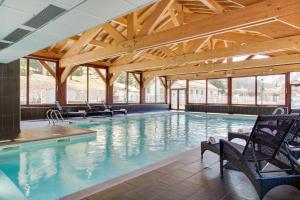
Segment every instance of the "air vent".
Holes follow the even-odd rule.
[[[53,19],[58,16],[64,12],[65,12],[65,9],[55,6],[50,4],[50,5],[43,10],[28,21],[23,25],[25,25],[29,27],[35,28],[36,29],[42,26]]]
[[[0,42],[0,50],[1,50],[9,46],[11,44],[8,43]]]
[[[14,42],[16,42],[24,37],[31,32],[31,31],[19,28],[18,28],[12,32],[3,39],[4,40]]]

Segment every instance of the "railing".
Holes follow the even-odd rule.
[[[48,111],[47,109],[46,116],[48,120],[49,124],[55,125],[59,123],[59,122],[64,123],[64,119],[60,112],[57,110],[53,109],[49,109]]]

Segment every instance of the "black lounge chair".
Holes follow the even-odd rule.
[[[105,109],[107,109],[113,112],[113,114],[121,113],[122,114],[126,115],[127,114],[127,110],[123,108],[114,110],[114,109],[111,108],[113,107],[106,105],[103,101],[102,103]]]
[[[288,144],[288,140],[292,140],[295,129],[299,130],[299,115],[278,115],[276,116],[259,116],[248,140],[244,148],[236,147],[236,144],[225,140],[220,140],[220,147],[219,151],[220,155],[220,170],[222,178],[223,176],[223,164],[225,159],[240,171],[246,175],[254,186],[260,199],[262,199],[268,191],[277,186],[282,185],[289,185],[294,186],[300,190],[300,167],[296,160],[287,148],[289,148]],[[280,169],[270,171],[262,170],[265,165],[264,163],[268,163],[268,162],[273,164]],[[275,172],[284,172],[283,176],[276,175]],[[278,165],[278,162],[285,163],[285,165]],[[281,154],[281,158],[277,157]]]
[[[56,109],[60,112],[62,116],[67,117],[81,117],[85,118],[87,113],[85,112],[68,111],[64,109],[63,108],[60,104],[59,101],[55,101],[55,109]]]
[[[99,107],[95,107],[91,106],[88,102],[86,102],[87,108],[87,114],[88,116],[103,115],[108,114],[106,115],[112,116],[113,114],[113,112],[112,111],[107,109],[101,110],[100,111]]]

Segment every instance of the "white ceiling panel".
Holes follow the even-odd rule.
[[[8,7],[16,10],[16,11],[29,13],[32,15],[36,14],[45,8],[50,4],[50,0],[5,0],[2,6],[3,7]]]
[[[2,39],[7,35],[18,27],[24,22],[32,17],[32,15],[27,13],[15,10],[11,8],[5,7],[1,6],[3,7],[0,7],[0,39]]]
[[[61,17],[56,20],[57,23],[63,24],[67,24],[68,26],[75,27],[77,32],[73,33],[73,35],[79,33],[80,33],[86,30],[99,24],[105,23],[105,21],[101,19],[95,17],[84,12],[78,11],[77,9],[73,9]]]
[[[121,16],[135,9],[135,6],[127,2],[120,0],[90,0],[85,3],[77,7],[78,10],[88,13],[98,18],[108,21],[120,16]]]
[[[88,1],[86,0],[50,0],[51,4],[67,9],[70,9],[77,5],[78,5],[83,2]]]
[[[28,39],[26,38],[17,43],[12,45],[4,51],[0,51],[0,57],[2,62],[10,62],[24,56],[28,54],[28,53],[25,52],[34,52],[38,50],[42,47],[45,47],[47,44],[45,42],[34,40]]]
[[[124,0],[126,1],[136,6],[136,7],[140,7],[145,6],[152,3],[160,1],[158,0]]]
[[[0,62],[10,62],[24,56],[28,55],[62,40],[84,31],[97,25],[102,24],[117,17],[122,16],[134,10],[138,7],[154,2],[154,0],[5,0],[0,7],[0,40],[18,28],[28,29],[32,31],[30,34],[8,47],[1,50],[0,53]],[[49,22],[39,29],[29,28],[22,25],[27,21],[38,14],[51,4],[63,8],[67,10],[64,14]]]

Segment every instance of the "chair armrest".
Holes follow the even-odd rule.
[[[244,160],[243,156],[239,150],[235,148],[232,142],[221,139],[220,140],[220,154],[222,154],[223,155],[225,159],[229,156],[232,157],[232,155],[235,159],[240,160]]]

